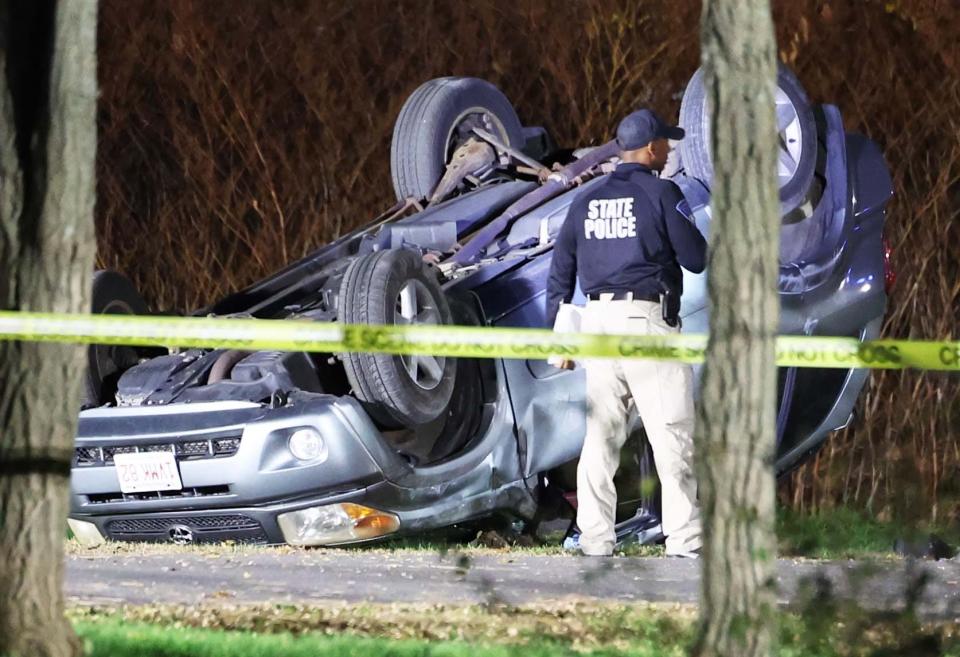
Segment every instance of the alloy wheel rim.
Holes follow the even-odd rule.
[[[412,278],[402,286],[396,298],[394,322],[398,325],[417,326],[435,326],[441,324],[441,316],[433,295],[424,283]],[[422,355],[401,355],[400,359],[407,374],[415,385],[424,390],[432,390],[440,384],[445,366],[445,357]]]
[[[778,184],[781,189],[790,182],[799,168],[801,159],[803,155],[803,130],[798,112],[795,104],[786,93],[779,86],[776,91],[775,102],[778,139],[778,159],[777,168]]]

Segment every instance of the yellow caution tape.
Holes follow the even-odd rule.
[[[0,339],[12,340],[146,346],[325,352],[331,353],[354,352],[448,356],[544,359],[553,354],[575,360],[586,358],[633,358],[703,363],[708,337],[700,334],[646,335],[639,336],[559,333],[544,329],[444,326],[348,325],[300,320],[228,319],[115,315],[78,315],[0,311]],[[854,338],[811,336],[778,336],[776,342],[776,365],[792,367],[899,369],[911,368],[960,372],[960,341],[879,340],[862,342]]]

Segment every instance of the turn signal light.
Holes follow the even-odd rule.
[[[312,507],[279,515],[277,521],[287,543],[299,546],[310,546],[331,545],[373,539],[396,532],[400,526],[399,519],[396,515],[353,503],[336,504]]]
[[[397,531],[399,527],[399,520],[395,515],[352,503],[345,503],[341,505],[347,514],[354,521],[354,532],[361,538],[374,538]]]

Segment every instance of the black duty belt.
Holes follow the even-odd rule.
[[[596,301],[600,300],[601,295],[612,295],[612,300],[619,301],[623,300],[644,301],[659,303],[660,299],[659,295],[647,294],[639,294],[631,291],[619,290],[608,290],[604,291],[591,293],[587,295],[587,300]]]

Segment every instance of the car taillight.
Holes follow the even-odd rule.
[[[896,280],[896,273],[893,267],[892,260],[892,249],[888,240],[885,236],[882,240],[883,252],[884,276],[885,292],[890,295]]]

